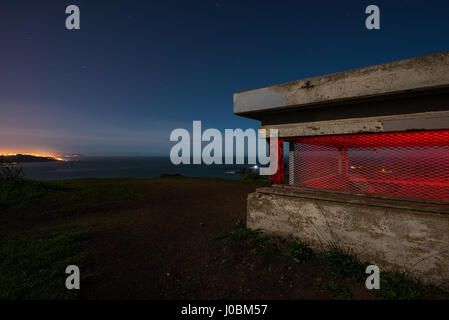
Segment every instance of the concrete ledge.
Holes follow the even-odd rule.
[[[244,115],[250,113],[271,110],[280,110],[292,107],[302,108],[320,104],[365,99],[383,96],[449,87],[449,52],[444,52],[383,64],[299,80],[238,93],[234,93],[234,113]]]
[[[262,126],[260,129],[267,129],[265,136],[259,130],[259,138],[263,139],[269,137],[269,129],[277,129],[280,138],[328,135],[350,134],[361,133],[372,133],[415,130],[424,130],[449,129],[449,111],[440,111],[438,112],[429,112],[389,116],[369,117],[363,118],[347,119],[328,121],[323,121]]]
[[[250,229],[261,229],[280,236],[295,236],[310,244],[313,248],[324,249],[333,241],[343,248],[351,250],[363,260],[372,262],[384,270],[401,270],[424,282],[449,289],[449,217],[447,205],[426,203],[421,204],[406,201],[379,199],[350,195],[326,193],[279,188],[261,188],[248,196],[248,205],[247,224]]]

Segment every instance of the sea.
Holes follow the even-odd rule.
[[[242,178],[242,174],[237,174],[236,170],[244,168],[252,167],[252,165],[207,165],[203,164],[177,165],[172,164],[169,157],[148,157],[144,156],[136,157],[131,157],[84,157],[71,161],[46,162],[24,163],[20,164],[25,174],[25,178],[39,180],[60,180],[94,178],[151,178],[160,176],[162,174],[179,174],[189,177],[201,177],[231,179],[234,180]]]

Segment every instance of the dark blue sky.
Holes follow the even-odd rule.
[[[400,0],[376,1],[238,1],[146,1],[92,0],[86,1],[0,0],[0,151],[62,151],[96,155],[105,154],[168,154],[170,148],[169,133],[177,127],[191,128],[193,120],[203,120],[203,127],[226,128],[257,128],[259,122],[234,116],[232,110],[232,97],[234,92],[297,79],[416,56],[449,50],[449,0],[412,1]],[[368,31],[365,27],[365,7],[374,3],[381,8],[381,31]],[[65,6],[77,4],[81,11],[81,31],[65,30]]]

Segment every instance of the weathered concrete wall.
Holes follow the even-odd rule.
[[[293,106],[301,106],[305,107],[310,105],[379,96],[422,90],[428,90],[432,88],[445,87],[449,85],[449,52],[444,52],[378,65],[299,80],[257,89],[234,93],[234,114],[242,114],[265,110],[282,109]]]
[[[389,116],[349,119],[288,124],[262,126],[260,129],[266,129],[265,134],[259,130],[259,138],[267,138],[269,135],[269,129],[277,129],[279,137],[284,138],[301,136],[334,135],[345,134],[366,133],[370,132],[373,133],[399,131],[418,130],[449,129],[449,111],[441,111],[437,112],[430,112]]]
[[[293,235],[308,243],[314,248],[323,249],[333,241],[343,248],[351,250],[363,260],[373,263],[385,270],[398,270],[408,272],[411,276],[426,282],[449,289],[449,214],[425,212],[426,208],[422,206],[414,210],[408,205],[396,205],[392,202],[381,200],[380,202],[365,200],[344,201],[341,194],[336,202],[329,193],[316,197],[310,194],[295,193],[290,191],[283,194],[278,190],[272,193],[269,188],[262,188],[248,196],[248,206],[247,223],[249,228],[266,230],[267,232],[283,236]],[[437,206],[434,210],[439,211],[443,208]]]

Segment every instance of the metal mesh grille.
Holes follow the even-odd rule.
[[[449,130],[442,131],[429,131],[371,134],[365,134],[298,138],[291,142],[294,146],[291,153],[293,164],[293,176],[290,183],[298,186],[312,188],[336,190],[349,192],[385,195],[396,197],[449,201]]]

